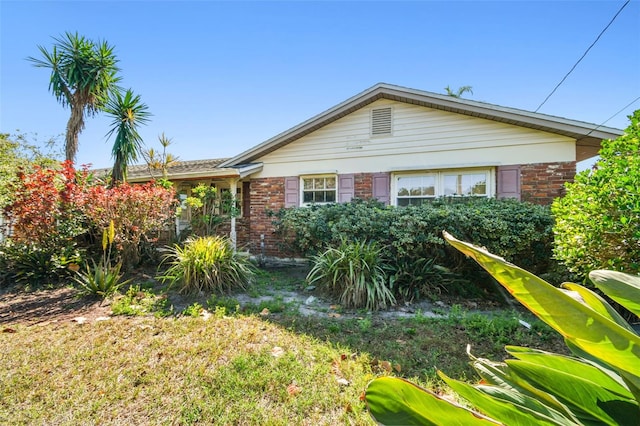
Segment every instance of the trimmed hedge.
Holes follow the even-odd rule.
[[[478,267],[455,250],[446,245],[442,237],[442,231],[446,230],[457,238],[481,246],[513,263],[538,275],[550,272],[556,265],[552,259],[553,239],[553,219],[548,207],[510,200],[479,199],[449,200],[443,199],[421,205],[399,208],[386,206],[376,201],[356,200],[348,203],[284,209],[276,213],[275,228],[283,242],[282,248],[290,253],[309,257],[317,254],[328,247],[337,247],[343,239],[355,241],[376,241],[383,248],[383,256],[397,264],[415,264],[421,259],[428,259],[460,275],[476,277],[482,273]]]

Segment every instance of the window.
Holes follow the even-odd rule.
[[[316,176],[312,177],[302,177],[302,200],[303,204],[322,203],[331,203],[336,202],[337,196],[337,180],[335,176]]]
[[[429,175],[397,177],[397,206],[419,205],[426,199],[431,199],[436,197],[436,185],[437,175],[433,174]]]
[[[447,173],[443,175],[444,177],[444,196],[488,196],[487,189],[487,173],[455,173],[451,174]]]
[[[426,201],[441,197],[487,197],[492,196],[493,191],[491,183],[492,170],[463,170],[459,171],[440,171],[406,174],[397,174],[394,179],[395,187],[395,201],[397,206],[419,205]]]

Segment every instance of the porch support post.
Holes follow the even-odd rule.
[[[237,247],[236,219],[236,215],[235,213],[236,207],[236,203],[237,187],[238,179],[233,178],[229,180],[231,196],[232,207],[231,212],[230,237],[232,244],[233,250],[236,251]]]

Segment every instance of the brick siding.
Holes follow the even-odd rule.
[[[576,173],[576,162],[559,162],[555,163],[548,163],[526,164],[521,166],[521,200],[544,205],[548,205],[552,203],[554,199],[563,196],[565,193],[564,183],[568,182],[572,182]]]

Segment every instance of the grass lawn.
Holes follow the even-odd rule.
[[[435,375],[436,367],[456,378],[475,380],[466,355],[466,344],[471,343],[474,355],[498,360],[504,357],[503,345],[509,343],[559,351],[563,347],[561,339],[540,323],[513,311],[501,311],[491,315],[467,313],[457,307],[436,320],[419,314],[409,318],[387,318],[365,312],[349,318],[334,316],[303,316],[285,305],[266,314],[262,306],[234,313],[228,298],[217,298],[208,305],[209,316],[177,315],[155,305],[156,315],[112,316],[109,320],[80,323],[73,321],[46,322],[42,324],[0,323],[0,424],[95,425],[225,424],[270,425],[333,425],[340,424],[373,425],[360,396],[369,381],[378,375],[395,374],[432,388],[440,387]],[[253,291],[262,294],[294,285],[285,273],[264,273]],[[143,306],[142,295],[138,301],[133,296],[127,300],[128,306]],[[517,321],[523,318],[534,326],[528,330]]]

